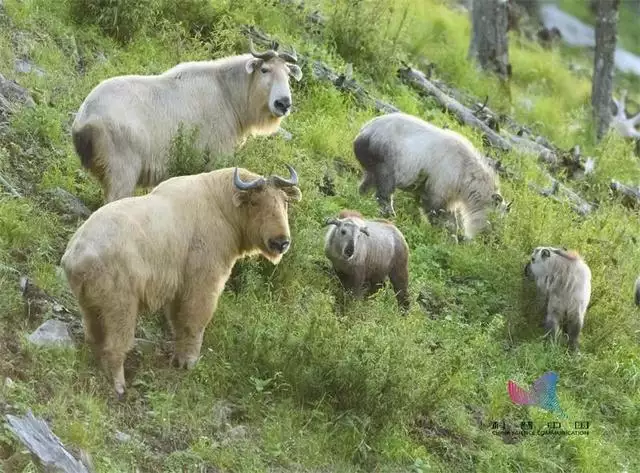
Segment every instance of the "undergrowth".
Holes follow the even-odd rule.
[[[5,0],[6,26],[0,33],[0,67],[37,97],[35,107],[18,110],[0,136],[0,171],[24,196],[0,198],[0,373],[13,381],[0,386],[0,411],[41,415],[68,447],[90,453],[96,472],[160,471],[513,472],[565,472],[638,471],[639,379],[638,317],[631,298],[639,259],[637,215],[608,193],[610,178],[632,183],[640,181],[633,145],[611,134],[597,146],[589,130],[589,80],[567,69],[563,50],[547,51],[512,34],[510,52],[514,72],[509,95],[466,60],[469,37],[469,14],[438,0],[396,2],[373,0],[298,3],[293,1],[145,2]],[[26,316],[19,276],[26,275],[77,314],[77,307],[57,266],[67,242],[77,227],[43,204],[47,191],[60,186],[96,210],[103,199],[97,182],[80,167],[69,138],[70,117],[97,82],[117,74],[159,73],[179,61],[210,59],[247,50],[240,26],[252,23],[303,54],[321,59],[340,72],[351,62],[355,78],[375,94],[416,115],[464,134],[520,177],[502,180],[502,193],[514,203],[508,217],[494,220],[492,231],[465,245],[456,245],[442,228],[429,226],[408,194],[396,192],[396,223],[409,241],[412,309],[402,318],[389,287],[365,302],[350,301],[338,311],[335,278],[322,251],[325,218],[348,206],[374,218],[378,214],[375,199],[357,194],[360,172],[350,144],[362,124],[377,114],[315,78],[307,62],[301,83],[292,83],[295,110],[282,124],[293,135],[251,138],[236,154],[211,161],[191,147],[194,137],[186,130],[174,139],[172,174],[183,174],[237,164],[263,174],[286,174],[285,162],[295,166],[304,198],[289,209],[293,246],[277,267],[257,258],[239,262],[205,336],[201,360],[192,372],[171,369],[162,314],[144,314],[135,336],[148,342],[137,346],[127,361],[128,401],[115,402],[109,382],[84,342],[71,349],[37,349],[24,338],[51,314],[33,309]],[[566,149],[577,143],[596,159],[595,174],[571,186],[600,205],[584,218],[565,205],[540,195],[530,184],[548,186],[533,156],[497,153],[483,147],[481,137],[402,84],[394,73],[404,59],[421,68],[432,61],[435,76],[480,98],[489,95],[491,108],[513,116]],[[583,254],[593,273],[593,296],[582,337],[582,353],[569,355],[565,343],[550,345],[542,341],[541,314],[532,309],[529,288],[522,285],[522,269],[533,247],[545,244],[571,247]],[[516,428],[529,421],[541,429],[558,418],[538,408],[513,405],[506,392],[509,378],[526,387],[549,369],[559,373],[558,400],[569,417],[563,427],[572,431],[575,422],[589,422],[589,436],[494,434],[494,421]],[[0,431],[0,455],[6,471],[35,471],[16,440],[3,425]],[[44,70],[44,75],[14,73],[12,64],[20,55]],[[317,8],[323,21],[308,20]]]

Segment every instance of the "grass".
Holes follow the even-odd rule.
[[[0,373],[15,383],[0,387],[0,410],[21,413],[30,408],[45,419],[65,444],[90,453],[96,472],[146,471],[337,472],[564,472],[639,471],[638,430],[640,423],[638,315],[631,301],[640,253],[636,241],[640,228],[637,215],[608,194],[608,181],[639,182],[640,175],[632,144],[610,134],[599,146],[593,143],[588,120],[590,82],[569,72],[563,51],[547,51],[512,35],[510,49],[514,72],[510,100],[490,77],[484,76],[465,60],[470,28],[467,15],[438,0],[391,2],[385,0],[310,2],[304,11],[291,2],[226,1],[176,10],[152,1],[154,14],[135,23],[130,38],[101,27],[98,22],[75,23],[71,9],[79,1],[4,0],[8,21],[0,32],[0,67],[33,93],[38,105],[16,113],[0,139],[0,172],[25,194],[25,198],[0,197]],[[135,335],[153,343],[132,353],[127,364],[128,401],[115,403],[108,380],[84,344],[68,350],[37,349],[24,340],[49,314],[25,316],[18,274],[26,275],[73,310],[78,310],[56,268],[68,239],[77,227],[46,206],[45,191],[58,186],[79,196],[92,210],[100,205],[102,196],[96,182],[81,169],[68,137],[70,115],[100,80],[117,74],[160,72],[179,61],[223,56],[245,50],[239,25],[255,24],[300,51],[323,59],[338,70],[352,62],[356,79],[404,110],[463,133],[480,148],[481,135],[462,126],[398,82],[394,71],[401,59],[418,63],[422,56],[435,63],[437,76],[480,97],[489,94],[491,107],[512,114],[567,149],[577,143],[597,160],[595,175],[574,186],[601,204],[588,218],[580,218],[567,207],[530,191],[528,181],[545,183],[531,158],[512,154],[501,157],[523,180],[502,180],[503,193],[514,202],[510,216],[469,245],[455,245],[443,230],[426,224],[408,195],[396,193],[397,224],[409,242],[412,310],[401,318],[389,288],[369,301],[350,304],[342,314],[335,311],[334,281],[322,252],[323,219],[348,206],[375,217],[375,200],[357,195],[359,172],[350,144],[361,125],[376,114],[314,78],[307,67],[302,82],[292,84],[296,111],[282,125],[294,135],[290,142],[278,136],[250,140],[239,152],[222,160],[264,173],[282,172],[288,162],[299,172],[303,200],[291,208],[293,246],[278,268],[258,259],[240,262],[235,281],[223,295],[203,343],[202,359],[191,373],[170,369],[161,314],[145,314]],[[521,270],[532,248],[542,244],[564,245],[581,251],[593,271],[593,294],[578,356],[541,340],[541,314],[532,313]],[[500,420],[517,427],[526,420],[541,428],[556,418],[542,410],[513,405],[505,389],[509,378],[526,387],[548,369],[559,373],[558,395],[570,429],[575,421],[590,421],[589,436],[530,436],[511,439],[492,433],[492,423]],[[0,453],[8,471],[36,471],[4,425],[0,431]],[[203,164],[184,138],[176,142],[176,174]],[[12,72],[17,48],[46,72],[43,77]],[[327,19],[325,27],[309,26],[305,15],[317,7]],[[337,195],[326,196],[320,188],[326,174],[333,180]],[[216,21],[213,28],[201,27],[200,14]],[[131,436],[128,442],[117,441],[118,430]],[[223,415],[225,402],[233,406],[230,416]],[[11,41],[21,31],[19,46]]]

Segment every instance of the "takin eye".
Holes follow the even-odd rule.
[[[271,70],[268,68],[264,67],[262,68],[261,69],[261,73],[265,74],[269,72]]]

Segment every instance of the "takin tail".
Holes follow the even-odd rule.
[[[95,160],[96,144],[100,130],[95,122],[88,122],[72,130],[72,138],[75,149],[80,159],[82,166],[87,169],[91,169]]]

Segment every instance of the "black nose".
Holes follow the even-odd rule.
[[[344,252],[346,257],[350,258],[354,253],[354,245],[352,244],[348,244],[345,249]]]
[[[286,238],[283,237],[279,238],[269,239],[269,246],[271,250],[281,253],[284,253],[290,245],[290,241]]]
[[[291,107],[291,99],[288,97],[283,97],[283,98],[276,100],[274,103],[275,108],[283,113],[286,113]]]

